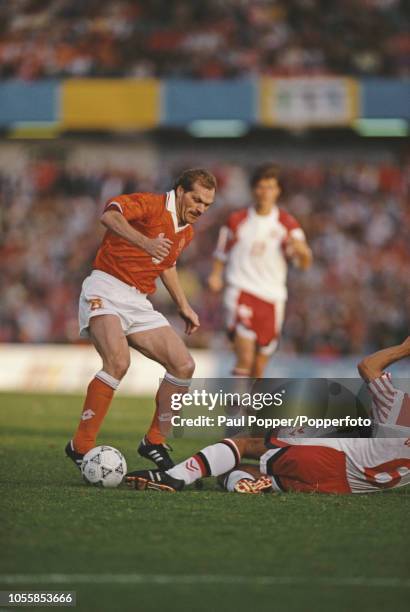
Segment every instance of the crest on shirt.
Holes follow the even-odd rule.
[[[94,311],[103,308],[103,302],[101,298],[92,298],[88,300],[89,306],[91,311]]]
[[[183,249],[185,245],[186,241],[185,237],[181,238],[178,244],[176,252],[177,256],[180,254]]]

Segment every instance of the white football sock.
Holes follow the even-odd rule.
[[[100,380],[109,386],[116,391],[121,381],[115,378],[103,370],[100,370],[94,377]]]
[[[167,474],[177,479],[182,480],[188,485],[203,477],[212,476],[218,476],[233,469],[240,462],[240,453],[235,443],[231,439],[227,439],[219,443],[206,447],[183,462],[178,464],[169,470],[167,470]]]
[[[185,461],[178,464],[173,467],[165,472],[174,478],[184,481],[186,485],[188,485],[203,477],[201,467],[194,455]]]

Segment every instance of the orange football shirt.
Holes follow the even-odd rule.
[[[135,287],[144,294],[151,294],[156,290],[155,280],[165,270],[173,266],[181,252],[192,240],[194,232],[190,224],[178,228],[178,224],[175,203],[175,192],[171,191],[166,194],[137,193],[115,197],[108,201],[104,210],[115,209],[122,213],[131,226],[148,238],[156,238],[161,235],[172,240],[172,246],[167,257],[161,260],[156,259],[143,250],[133,245],[110,230],[107,230],[94,261],[93,268],[107,273],[130,285]]]

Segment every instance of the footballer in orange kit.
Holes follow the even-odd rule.
[[[128,369],[130,362],[130,347],[164,366],[166,372],[155,397],[156,407],[151,425],[138,447],[139,454],[152,461],[162,470],[174,466],[165,440],[171,426],[170,397],[175,392],[181,393],[189,387],[195,364],[183,341],[160,312],[156,311],[147,296],[155,292],[155,281],[159,276],[172,298],[185,324],[185,333],[190,334],[196,331],[200,324],[197,314],[190,306],[179,281],[176,266],[177,259],[193,238],[193,225],[215,200],[216,178],[205,169],[188,169],[175,182],[174,189],[165,194],[139,193],[114,197],[106,204],[101,220],[107,231],[95,258],[92,272],[83,282],[79,305],[80,336],[90,338],[102,360],[102,367],[89,384],[77,430],[65,449],[67,455],[80,468],[84,454],[96,446],[96,439],[115,392]]]

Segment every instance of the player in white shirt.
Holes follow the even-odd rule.
[[[364,359],[359,365],[359,372],[368,385],[372,398],[372,414],[374,423],[373,438],[310,438],[301,436],[283,437],[279,433],[264,440],[260,438],[243,438],[227,439],[203,449],[185,461],[165,472],[137,472],[130,474],[131,483],[140,489],[179,490],[201,478],[208,476],[223,476],[222,483],[227,490],[244,493],[259,493],[265,490],[280,492],[292,491],[343,494],[376,492],[410,484],[410,396],[393,386],[390,375],[384,369],[399,360],[410,356],[410,335],[402,344],[380,351]],[[243,457],[250,459],[259,459],[259,466],[240,464]]]
[[[221,228],[214,258],[213,268],[208,280],[210,290],[217,292],[223,289],[225,276],[224,302],[227,330],[234,343],[236,362],[233,373],[238,376],[262,377],[268,360],[276,348],[283,322],[287,297],[287,275],[288,261],[303,269],[309,268],[312,260],[312,255],[303,231],[296,219],[276,204],[281,192],[277,167],[266,164],[256,170],[251,180],[254,205],[231,213],[225,225]]]

